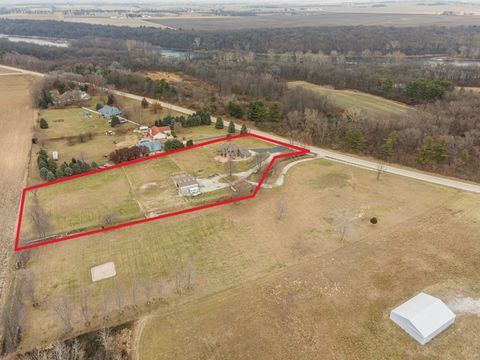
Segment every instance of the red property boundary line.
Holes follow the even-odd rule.
[[[274,163],[277,159],[309,153],[311,150],[262,136],[250,133],[246,133],[212,140],[190,146],[180,149],[125,162],[106,168],[94,170],[84,173],[24,188],[22,192],[19,216],[18,220],[14,251],[20,251],[37,247],[86,236],[152,221],[160,219],[193,212],[218,206],[237,202],[253,198],[256,196]],[[224,141],[248,136],[256,138],[296,150],[296,151],[284,154],[274,156],[268,166],[254,190],[250,195],[199,206],[164,214],[149,218],[137,220],[99,229],[88,231],[24,246],[19,247],[20,236],[20,232],[24,210],[25,197],[27,191],[33,190],[82,177],[118,168],[172,154]]]

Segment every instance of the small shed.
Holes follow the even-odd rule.
[[[390,319],[399,326],[423,346],[443,331],[455,321],[455,314],[447,307],[443,301],[435,297],[422,292],[391,311]]]
[[[197,180],[189,174],[182,173],[172,175],[172,179],[179,193],[179,194],[189,196],[195,196],[200,194],[199,184]]]

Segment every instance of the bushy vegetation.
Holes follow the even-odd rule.
[[[92,162],[91,164],[81,160],[73,158],[70,162],[64,162],[58,167],[57,162],[49,158],[48,154],[45,149],[41,149],[38,153],[37,158],[37,164],[39,171],[40,177],[45,180],[50,181],[75,175],[94,170],[100,168],[96,162]]]
[[[150,150],[144,146],[133,146],[133,147],[117,149],[109,154],[109,159],[116,164],[137,159],[146,156]]]

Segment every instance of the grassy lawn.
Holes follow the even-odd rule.
[[[24,241],[41,237],[41,232],[33,228],[32,221],[33,196],[36,194],[39,203],[49,220],[48,235],[59,234],[63,235],[67,232],[81,232],[92,229],[115,224],[212,202],[226,198],[242,196],[228,189],[219,190],[201,195],[196,199],[189,201],[177,193],[171,177],[174,173],[185,172],[195,177],[204,178],[227,172],[225,165],[215,161],[216,150],[221,143],[200,147],[122,167],[40,188],[33,192],[27,192],[23,231],[21,236]],[[230,141],[241,146],[251,145],[256,147],[265,146],[262,140],[241,138]],[[243,161],[235,162],[235,172],[245,171],[255,166],[255,160],[253,158]],[[99,150],[105,151],[108,146],[103,146],[95,138],[88,142],[77,145],[77,152],[80,145],[97,152],[91,145],[99,146]],[[61,151],[62,159],[69,161],[68,153]],[[35,162],[32,171],[38,176]],[[85,158],[91,159],[95,156],[90,157],[85,154]],[[112,138],[104,134],[103,138]],[[107,221],[104,216],[111,218]]]
[[[49,304],[64,296],[70,301],[73,335],[87,330],[81,314],[79,300],[81,291],[88,291],[92,327],[101,327],[106,316],[108,324],[116,324],[154,312],[155,316],[147,323],[141,340],[140,355],[144,359],[175,358],[191,358],[192,354],[209,357],[217,350],[217,358],[267,358],[271,356],[289,358],[304,351],[301,334],[314,334],[309,350],[327,354],[332,348],[343,354],[352,354],[356,346],[361,346],[367,357],[387,346],[387,335],[372,336],[374,329],[385,329],[398,354],[408,340],[387,319],[388,310],[414,293],[450,277],[471,279],[479,271],[477,258],[480,253],[477,238],[479,217],[478,196],[385,174],[378,182],[375,173],[321,160],[315,160],[292,167],[282,188],[262,189],[256,199],[143,224],[34,249],[31,253],[32,258],[25,272],[35,276],[39,307],[33,308],[27,304],[26,323],[22,346],[26,349],[64,336],[61,323]],[[117,270],[116,278],[91,283],[90,267],[113,260]],[[339,223],[349,219],[346,239],[340,240]],[[280,220],[275,213],[280,200],[286,204],[286,212]],[[369,222],[370,216],[377,216],[379,222],[374,228]],[[461,343],[448,338],[453,351]],[[116,299],[119,293],[122,301],[120,314]],[[138,184],[150,180],[138,174]],[[176,304],[188,302],[192,305],[177,308]],[[470,338],[472,329],[468,327],[463,333]],[[405,351],[419,351],[411,345]],[[361,297],[363,306],[357,306]],[[268,342],[262,334],[268,334]]]
[[[22,238],[35,238],[39,236],[29,225],[34,193],[36,193],[39,201],[49,220],[49,234],[63,233],[80,229],[95,227],[96,228],[105,225],[103,219],[105,215],[112,214],[115,223],[142,217],[138,204],[134,198],[122,169],[114,169],[108,171],[37,189],[35,192],[27,192],[25,207],[27,213],[24,217],[24,224]]]
[[[402,103],[358,91],[350,90],[338,90],[302,81],[293,81],[288,83],[290,88],[301,87],[318,93],[328,97],[339,107],[345,109],[358,109],[364,111],[369,114],[375,116],[395,115],[402,114],[408,111],[412,110],[412,108]]]

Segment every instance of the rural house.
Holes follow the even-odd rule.
[[[99,110],[98,111],[101,116],[108,118],[112,118],[114,116],[118,116],[122,114],[121,110],[116,107],[107,105],[105,105]]]
[[[172,175],[172,179],[179,193],[179,194],[187,196],[193,196],[200,195],[199,182],[193,177],[185,173],[180,173]]]
[[[142,138],[135,146],[141,147],[140,146],[148,147],[149,153],[161,151],[163,148],[163,146],[159,140],[143,139]]]
[[[171,128],[168,126],[164,126],[160,127],[156,126],[152,126],[150,129],[151,136],[155,139],[159,140],[164,139],[171,137]]]

